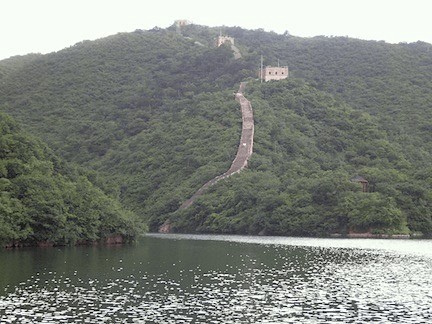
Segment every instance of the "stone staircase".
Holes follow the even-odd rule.
[[[242,116],[242,131],[239,145],[236,156],[228,170],[224,173],[210,180],[206,183],[190,198],[181,205],[179,209],[184,209],[188,207],[210,187],[219,181],[239,172],[247,166],[248,160],[252,154],[253,150],[254,123],[252,107],[249,101],[245,98],[243,94],[246,83],[242,82],[238,91],[235,96],[236,100],[240,103]]]

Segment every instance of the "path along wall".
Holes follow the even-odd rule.
[[[206,183],[189,199],[182,204],[179,209],[184,209],[188,207],[200,196],[205,192],[205,190],[219,181],[239,172],[247,166],[248,160],[252,154],[253,150],[254,123],[252,107],[249,100],[246,99],[243,94],[246,83],[242,82],[238,91],[235,96],[237,101],[240,103],[242,116],[242,131],[239,145],[236,156],[232,163],[230,168],[224,173],[212,179]]]

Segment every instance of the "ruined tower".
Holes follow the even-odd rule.
[[[216,38],[216,47],[222,46],[221,45],[226,43],[230,45],[234,45],[234,38],[232,37],[220,35]]]

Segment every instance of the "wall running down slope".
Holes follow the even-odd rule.
[[[188,207],[210,187],[219,181],[239,172],[247,166],[248,160],[252,154],[253,150],[254,123],[252,107],[249,100],[244,97],[243,93],[246,83],[242,82],[238,91],[235,96],[237,101],[240,103],[242,116],[242,130],[240,142],[236,156],[232,163],[230,168],[224,173],[212,179],[206,183],[190,198],[181,205],[179,209],[184,209]]]

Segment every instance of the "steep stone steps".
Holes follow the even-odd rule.
[[[240,104],[242,116],[242,131],[239,145],[236,156],[228,170],[224,173],[210,180],[206,183],[190,198],[181,205],[179,209],[184,209],[188,207],[210,187],[219,181],[239,172],[247,166],[248,160],[252,154],[253,150],[254,123],[252,106],[249,101],[245,98],[243,94],[246,83],[242,82],[238,91],[235,96],[236,99]]]

